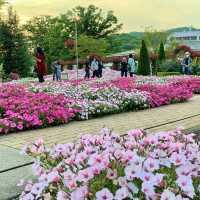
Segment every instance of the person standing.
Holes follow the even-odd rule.
[[[45,57],[44,52],[41,47],[37,47],[36,52],[36,65],[37,75],[40,83],[44,82],[45,80],[44,81],[44,76],[46,73]]]
[[[61,81],[61,80],[62,66],[59,61],[56,61],[54,65],[54,70],[55,76],[57,81]],[[54,79],[55,81],[55,78]]]
[[[91,70],[93,73],[92,79],[93,78],[98,77],[98,62],[95,57],[94,59],[93,57],[93,59],[91,63]]]
[[[103,63],[100,59],[98,62],[98,77],[101,78],[102,76],[103,69],[104,65],[103,67]]]
[[[127,77],[128,69],[128,63],[126,57],[123,57],[121,63],[121,77],[125,77],[123,76]]]
[[[132,77],[133,77],[134,74],[136,74],[136,64],[134,58],[132,54],[129,55],[128,64],[128,70],[131,78]]]
[[[182,73],[187,75],[191,74],[191,73],[192,69],[191,71],[192,58],[190,57],[190,53],[188,52],[186,52],[181,64],[182,64]]]
[[[88,79],[90,78],[90,59],[88,55],[85,65],[85,77],[83,78]]]

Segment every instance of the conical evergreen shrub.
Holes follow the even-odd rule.
[[[142,40],[142,45],[140,51],[139,63],[138,72],[139,75],[145,75],[143,76],[150,75],[151,71],[150,66],[150,61],[149,54],[147,48],[147,47],[144,40]]]

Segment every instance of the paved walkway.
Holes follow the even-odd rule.
[[[35,130],[0,136],[0,171],[22,164],[32,161],[28,156],[19,156],[19,149],[25,144],[31,142],[40,137],[44,138],[46,144],[50,146],[55,143],[63,143],[75,140],[82,134],[87,133],[93,133],[95,134],[104,126],[114,129],[117,133],[124,134],[129,130],[135,128],[148,128],[148,131],[152,132],[156,131],[173,129],[178,126],[181,125],[188,129],[199,126],[200,128],[200,94],[199,96],[195,96],[189,101],[184,103],[165,106],[159,108],[146,110],[135,112],[130,112],[113,115],[86,121],[81,121],[79,122],[75,121],[65,125],[50,128]],[[31,177],[31,167],[27,166],[19,169],[4,173],[0,173],[0,200],[5,200],[12,196],[18,194],[19,190],[16,186],[17,182],[22,178],[26,179]]]

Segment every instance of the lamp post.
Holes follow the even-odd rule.
[[[78,46],[78,35],[77,26],[77,22],[81,19],[77,16],[76,15],[74,19],[75,23],[75,50],[76,54],[75,52],[76,56],[76,73],[77,87],[77,95],[78,93],[78,82],[79,74],[78,76],[79,61]]]

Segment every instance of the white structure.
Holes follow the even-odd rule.
[[[198,50],[199,52],[200,48],[200,31],[196,31],[188,30],[190,31],[176,32],[171,34],[168,39],[170,40],[171,39],[175,39],[182,44],[185,45],[189,46],[190,48],[194,50]]]
[[[108,56],[108,57],[117,56],[128,56],[129,54],[133,54],[137,53],[133,50],[128,50],[130,51],[126,51],[118,53],[113,54]]]

